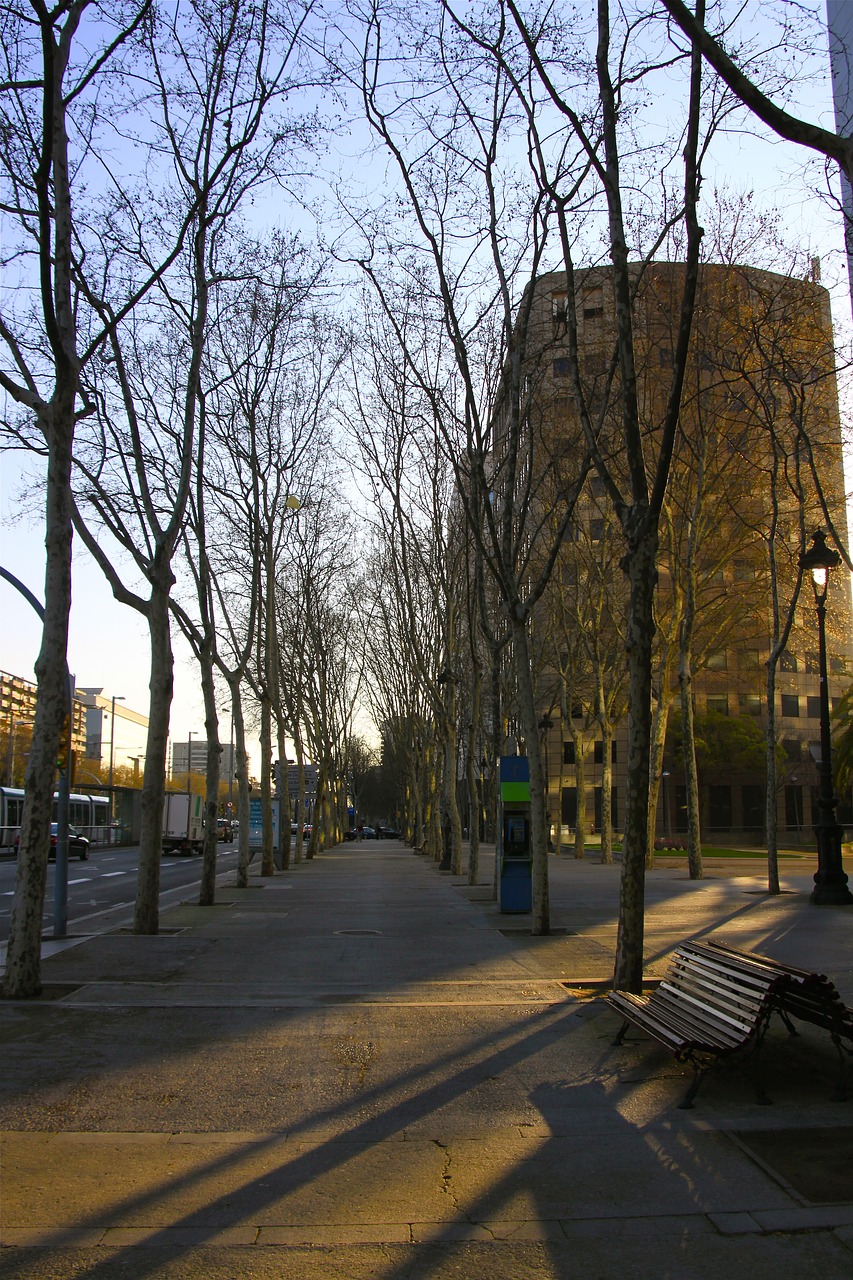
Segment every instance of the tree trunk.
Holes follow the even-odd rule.
[[[165,567],[153,575],[148,610],[151,661],[149,722],[141,802],[141,832],[134,932],[138,934],[157,934],[159,929],[159,894],[165,788],[166,758],[173,687],[173,659],[168,601],[174,577],[167,560]]]
[[[277,748],[280,767],[279,772],[281,783],[279,790],[280,823],[279,836],[279,852],[282,869],[287,871],[291,867],[291,818],[288,763],[286,755],[286,737],[283,719],[280,716],[277,720]]]
[[[609,717],[605,714],[601,720],[602,743],[602,784],[601,807],[601,841],[602,863],[611,863],[613,854],[612,803],[612,748],[613,734]]]
[[[453,706],[455,699],[451,698],[451,714],[447,720],[445,730],[445,800],[451,828],[451,869],[453,874],[458,876],[462,874],[462,826],[457,793],[457,776],[458,745],[456,724],[453,715]]]
[[[648,825],[652,650],[654,631],[653,605],[656,582],[657,530],[641,531],[631,540],[625,562],[629,578],[630,596],[626,641],[629,670],[628,750],[628,781],[620,890],[620,907],[614,987],[639,994],[642,990],[644,926],[644,882]]]
[[[480,825],[482,810],[482,799],[480,787],[480,768],[477,756],[477,746],[479,734],[481,679],[480,667],[475,665],[470,708],[471,724],[468,737],[467,752],[467,779],[470,817],[469,826],[468,884],[474,885],[478,884],[479,866]]]
[[[766,830],[768,857],[768,893],[779,894],[781,890],[778,861],[777,775],[776,752],[776,727],[775,704],[776,670],[775,662],[772,656],[767,665],[766,689],[767,705],[766,742]]]
[[[295,819],[295,835],[294,862],[298,864],[304,860],[304,852],[303,829],[305,822],[306,798],[306,783],[304,749],[298,727],[294,725],[294,745],[297,757],[297,797]]]
[[[692,665],[690,651],[688,647],[682,650],[679,667],[682,733],[682,747],[687,797],[688,839],[688,866],[691,879],[703,879],[698,773],[696,764],[692,682]]]
[[[320,848],[319,839],[327,802],[328,782],[328,764],[324,761],[318,769],[316,797],[312,819],[312,829],[306,853],[306,860],[313,860]]]
[[[585,855],[585,845],[587,830],[587,794],[584,744],[582,735],[573,732],[572,736],[575,747],[576,811],[576,821],[574,843],[574,856],[576,860],[582,860]],[[606,854],[602,845],[601,857],[602,863],[612,860],[612,847]]]
[[[44,424],[48,447],[45,596],[41,646],[36,665],[38,692],[31,747],[25,775],[25,796],[2,995],[7,998],[20,999],[38,996],[41,990],[41,937],[56,765],[69,696],[66,689],[68,622],[71,599],[72,530],[70,509],[70,471],[76,373],[62,394],[56,393]]]
[[[248,870],[250,858],[249,840],[250,831],[249,759],[246,747],[245,726],[239,678],[235,678],[233,682],[229,681],[235,733],[235,746],[237,762],[238,802],[238,854],[237,881],[238,887],[248,888]]]
[[[650,751],[650,786],[646,866],[649,870],[655,866],[654,857],[658,802],[662,775],[670,707],[669,683],[666,663],[662,663],[659,674],[660,678],[659,695],[653,716]]]
[[[262,830],[262,849],[261,876],[272,877],[275,873],[273,839],[271,771],[272,765],[272,746],[271,742],[272,724],[271,702],[267,693],[261,693],[261,711],[260,742],[261,748],[261,780]]]
[[[219,789],[221,766],[221,751],[213,662],[209,652],[209,646],[205,646],[199,656],[200,674],[205,710],[205,725],[207,745],[205,793],[205,825],[199,899],[199,906],[211,906],[215,904],[218,848],[218,835]]]

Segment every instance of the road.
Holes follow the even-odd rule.
[[[68,871],[68,933],[94,933],[106,928],[116,928],[132,920],[135,900],[139,847],[116,848],[93,846],[88,861],[70,860]],[[167,855],[161,863],[161,906],[173,905],[185,898],[193,901],[197,895],[201,870],[201,858]],[[8,939],[17,860],[4,854],[0,859],[0,943],[5,943]],[[50,861],[45,899],[44,927],[46,935],[52,933],[55,864]],[[222,843],[219,847],[218,872],[224,875],[234,870],[237,858],[236,845]]]

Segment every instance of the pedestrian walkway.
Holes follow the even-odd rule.
[[[499,914],[491,892],[493,857],[485,850],[476,887],[395,843],[345,844],[247,889],[221,888],[216,907],[183,904],[164,913],[157,938],[117,932],[47,946],[44,999],[0,1006],[4,1047],[0,1110],[3,1147],[0,1274],[24,1280],[131,1277],[455,1278],[672,1277],[848,1277],[853,1267],[853,1104],[831,1101],[838,1065],[829,1038],[810,1027],[792,1041],[781,1027],[771,1030],[763,1059],[773,1107],[760,1107],[739,1072],[711,1073],[692,1112],[678,1110],[687,1077],[683,1068],[638,1034],[614,1049],[618,1021],[600,998],[613,972],[620,867],[552,857],[552,936],[533,938],[528,917]],[[785,863],[783,895],[768,897],[760,863],[718,865],[703,882],[689,882],[684,865],[663,858],[647,880],[647,972],[662,973],[669,951],[686,936],[710,935],[827,973],[853,1004],[852,910],[809,906],[810,864]]]

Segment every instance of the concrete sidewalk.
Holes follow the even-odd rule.
[[[714,1072],[702,1087],[693,1112],[677,1109],[690,1075],[639,1034],[613,1048],[618,1022],[598,997],[612,977],[620,867],[551,858],[553,936],[532,939],[527,917],[499,914],[491,896],[492,859],[484,855],[480,885],[471,887],[397,844],[344,845],[243,891],[225,887],[215,908],[182,905],[163,914],[161,935],[146,939],[122,932],[46,945],[44,1000],[0,1006],[5,1049],[0,1091],[2,1142],[2,1275],[37,1280],[70,1277],[384,1277],[674,1277],[848,1277],[853,1271],[853,1103],[832,1102],[838,1059],[828,1036],[810,1027],[792,1041],[781,1027],[771,1030],[762,1059],[773,1107],[759,1107],[741,1072]],[[664,857],[647,878],[647,972],[661,973],[671,949],[686,937],[709,934],[830,975],[853,1004],[853,909],[810,907],[810,863],[785,861],[783,896],[767,896],[760,862],[710,864],[706,881],[690,882],[684,864]]]

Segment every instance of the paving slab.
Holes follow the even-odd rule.
[[[782,1028],[771,1029],[763,1058],[772,1107],[759,1107],[740,1072],[711,1073],[690,1112],[677,1108],[691,1074],[639,1034],[613,1047],[618,1022],[600,998],[612,976],[620,868],[564,857],[551,859],[554,935],[533,939],[527,917],[501,915],[491,895],[488,850],[477,887],[391,842],[341,847],[241,892],[226,885],[215,908],[181,904],[163,914],[164,933],[153,939],[118,933],[88,936],[44,956],[46,999],[0,1006],[5,1058],[0,1084],[1,1274],[23,1280],[127,1277],[298,1276],[300,1280],[504,1277],[649,1276],[686,1280],[730,1274],[834,1280],[853,1271],[853,1195],[849,1188],[844,1105],[831,1100],[838,1062],[830,1039],[811,1027],[793,1041]],[[810,873],[800,863],[783,871],[786,893],[772,899],[753,865],[690,882],[681,866],[659,866],[647,878],[646,971],[660,975],[673,948],[687,936],[715,936],[828,974],[851,999],[850,912],[809,906]],[[790,1172],[808,1161],[815,1177],[798,1182]]]

